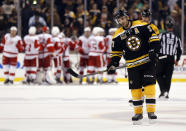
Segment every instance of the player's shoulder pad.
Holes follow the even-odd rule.
[[[158,35],[159,35],[159,30],[156,25],[155,25],[151,23],[150,25],[153,31]]]
[[[135,20],[137,21],[132,21],[132,25],[131,28],[137,27],[140,26],[148,25],[149,24],[141,20]]]
[[[114,34],[112,38],[113,40],[115,38],[124,32],[124,31],[123,27],[121,27],[117,29]]]

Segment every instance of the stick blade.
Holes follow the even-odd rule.
[[[70,68],[68,68],[67,71],[68,72],[73,76],[77,78],[81,77],[78,75],[80,74],[78,74]]]

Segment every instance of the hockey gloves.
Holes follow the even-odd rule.
[[[149,51],[149,57],[152,63],[154,63],[154,64],[158,62],[158,54],[153,50],[155,49],[153,49]]]
[[[111,61],[109,65],[107,67],[107,73],[110,74],[114,74],[116,71],[116,67],[118,67],[119,63],[117,62]]]

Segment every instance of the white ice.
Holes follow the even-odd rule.
[[[127,83],[115,85],[96,85],[92,86],[88,85],[78,85],[46,86],[27,86],[18,84],[13,86],[8,86],[0,85],[0,131],[130,131],[158,131],[162,130],[173,131],[186,131],[186,83],[172,83],[170,95],[170,99],[167,101],[157,99],[157,107],[156,105],[158,119],[155,124],[150,124],[149,125],[145,109],[144,113],[143,125],[133,125],[131,121],[132,114],[133,111],[131,106],[129,106],[128,100],[131,98]],[[159,90],[157,85],[157,98],[159,94]]]

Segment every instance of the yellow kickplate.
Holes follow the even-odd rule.
[[[172,82],[186,82],[186,79],[182,78],[174,78],[173,77]],[[117,78],[117,81],[120,82],[128,82],[128,79],[126,78]],[[23,81],[25,79],[22,77],[18,77],[14,79],[14,83],[15,82]],[[2,78],[1,76],[0,81],[0,82],[4,82],[5,78]],[[77,80],[79,79],[75,78],[72,80],[79,81]],[[86,82],[86,78],[84,78],[83,81]],[[105,81],[108,79],[104,78],[102,79]],[[96,79],[95,78],[95,80],[96,80]]]

